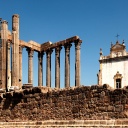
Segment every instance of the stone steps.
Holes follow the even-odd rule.
[[[68,120],[70,121],[66,120],[56,120],[40,121],[34,121],[18,122],[0,122],[0,128],[128,128],[128,120],[126,119],[122,120]]]

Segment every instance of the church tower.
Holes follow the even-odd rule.
[[[126,47],[123,40],[122,44],[117,41],[115,45],[111,44],[110,53],[108,56],[103,56],[102,49],[100,49],[100,60],[99,58],[100,68],[98,75],[97,73],[98,81],[98,85],[100,85],[107,84],[113,88],[123,88],[123,87],[128,85],[128,65],[127,67],[128,63],[128,53],[126,51]]]

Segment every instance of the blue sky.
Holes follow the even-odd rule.
[[[9,28],[11,31],[12,17],[13,14],[20,14],[20,39],[26,41],[32,40],[41,43],[48,41],[54,42],[58,41],[77,35],[81,38],[83,42],[81,46],[81,85],[91,85],[97,83],[97,73],[99,69],[99,49],[102,48],[104,55],[108,55],[110,51],[110,46],[111,42],[115,43],[117,39],[115,36],[119,33],[119,41],[122,43],[123,38],[125,40],[125,44],[128,50],[128,46],[128,0],[30,0],[23,0],[19,1],[13,0],[0,0],[0,16],[4,20],[8,21]],[[23,53],[23,83],[27,83],[27,79],[28,75],[27,73],[28,59],[27,51],[24,48]],[[74,73],[75,57],[74,44],[71,49],[71,86],[74,86],[75,82],[74,79]],[[37,86],[38,80],[38,65],[37,54],[35,51],[34,56],[34,85]],[[64,88],[64,47],[61,52],[61,87]],[[54,87],[55,78],[55,62],[54,60],[55,56],[53,51],[52,58],[52,87]],[[43,73],[44,77],[43,76],[44,81],[43,84],[46,85],[46,56],[44,56],[44,60],[43,65],[44,69]]]

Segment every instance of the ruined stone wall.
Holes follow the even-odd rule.
[[[33,121],[54,120],[75,120],[73,119],[82,120],[98,120],[119,119],[123,119],[128,117],[128,91],[127,86],[125,89],[115,90],[109,90],[106,85],[102,86],[95,86],[87,87],[83,86],[75,88],[66,89],[60,90],[51,90],[47,88],[42,87],[44,88],[35,87],[31,89],[26,89],[19,92],[11,92],[4,94],[1,93],[0,106],[0,121]]]

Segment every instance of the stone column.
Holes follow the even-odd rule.
[[[9,39],[7,42],[7,89],[8,91],[11,86],[11,75],[10,64],[10,60],[11,56],[10,55],[10,49],[11,43],[10,45],[11,41]]]
[[[34,50],[30,49],[27,49],[28,53],[28,83],[34,84],[33,83],[33,56]]]
[[[51,87],[51,55],[53,51],[54,50],[50,49],[46,51],[47,62],[46,63],[46,85],[47,87]]]
[[[14,16],[13,14],[12,21],[12,69],[11,76],[12,80],[11,83],[12,81],[12,86],[19,86],[19,15],[15,14]]]
[[[38,86],[42,86],[43,84],[43,63],[42,62],[44,53],[38,52]]]
[[[0,62],[1,60],[0,67],[0,77],[1,75],[0,80],[0,88],[5,89],[3,90],[7,89],[7,54],[8,48],[7,47],[8,33],[8,22],[4,20],[4,21],[1,22],[1,24],[0,28],[1,26],[0,31],[1,35],[0,39],[1,37],[0,44]]]
[[[23,47],[21,46],[19,46],[19,87],[22,88],[22,51]]]
[[[80,41],[82,40],[78,40],[74,42],[75,44],[75,86],[80,86],[80,46],[82,42]]]
[[[60,47],[56,47],[55,50],[55,86],[56,88],[60,88],[60,50],[63,48],[59,46]]]
[[[71,44],[65,44],[64,48],[65,46],[65,88],[71,87],[70,86],[70,47],[73,45]]]

